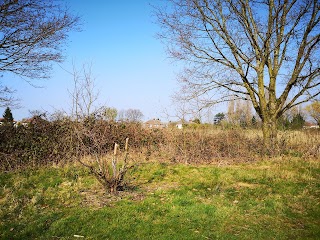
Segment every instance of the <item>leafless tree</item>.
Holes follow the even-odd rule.
[[[123,110],[119,111],[118,116],[118,120],[121,121],[136,122],[140,122],[142,119],[144,115],[143,114],[139,109],[126,109],[128,110]]]
[[[11,89],[6,86],[0,86],[0,107],[9,107],[7,106],[15,107],[19,106],[18,103],[18,101],[13,95],[15,91]]]
[[[44,78],[48,78],[52,63],[55,62],[61,62],[63,59],[62,50],[69,31],[79,28],[79,18],[71,14],[67,8],[63,8],[59,2],[55,0],[4,0],[0,2],[0,73],[12,73],[26,79]],[[1,93],[1,100],[9,101],[11,100]]]
[[[209,117],[212,112],[212,108],[208,107],[204,108],[202,104],[202,99],[196,97],[192,99],[188,99],[188,98],[184,91],[176,91],[171,97],[170,112],[167,108],[163,112],[168,120],[173,119],[178,119],[179,121],[186,122],[187,120],[198,119],[202,122],[203,121],[210,122],[210,117]],[[205,121],[204,116],[206,116],[206,120]]]
[[[50,113],[49,118],[49,120],[54,122],[55,121],[60,121],[69,120],[69,116],[67,114],[64,110],[55,109],[54,112]]]
[[[289,109],[312,99],[319,97],[320,76],[320,45],[320,5],[318,0],[278,0],[259,1],[239,0],[169,0],[167,6],[156,8],[156,15],[162,30],[159,35],[167,44],[169,54],[175,59],[185,62],[187,67],[181,80],[183,90],[189,93],[188,98],[208,96],[207,105],[238,98],[250,100],[255,110],[261,119],[265,145],[270,147],[274,144],[277,135],[276,124],[278,118]]]
[[[120,110],[117,115],[117,120],[121,122],[124,121],[126,121],[125,116],[125,110]]]
[[[320,101],[315,101],[310,104],[311,105],[306,106],[305,110],[306,110],[307,113],[312,119],[316,121],[319,127],[320,127]]]
[[[138,109],[129,109],[127,110],[125,115],[127,120],[131,122],[139,122],[141,121],[143,117],[143,113]]]
[[[228,122],[232,124],[235,124],[236,120],[235,111],[235,101],[236,100],[232,99],[228,102],[228,110],[227,112]]]
[[[251,122],[253,116],[251,110],[251,106],[249,103],[249,101],[241,100],[240,99],[234,100],[233,99],[228,102],[228,113],[227,111],[228,119],[229,123],[236,125],[248,126],[252,123]]]
[[[96,79],[93,75],[92,68],[92,63],[88,64],[83,64],[81,69],[78,70],[73,63],[73,72],[69,72],[73,78],[73,87],[72,91],[69,91],[72,101],[71,115],[77,120],[84,118],[87,118],[97,113],[100,109],[96,104],[99,97],[99,92],[96,86]]]
[[[29,119],[35,119],[39,120],[40,119],[44,120],[48,120],[48,112],[46,110],[40,109],[36,109],[34,110],[29,110]]]

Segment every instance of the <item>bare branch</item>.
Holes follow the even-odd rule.
[[[239,0],[169,0],[168,8],[157,8],[155,12],[163,32],[158,36],[168,43],[169,52],[173,58],[183,61],[189,70],[184,72],[181,83],[183,90],[189,90],[188,99],[207,96],[206,106],[220,102],[226,96],[233,94],[249,99],[262,121],[265,135],[276,136],[275,129],[277,119],[289,108],[308,101],[319,95],[320,78],[319,74],[320,64],[320,5],[318,0],[259,1]],[[267,129],[272,127],[273,134]]]
[[[26,79],[49,78],[52,63],[57,62],[61,62],[64,58],[62,54],[63,46],[68,36],[68,32],[72,30],[79,30],[79,17],[71,15],[67,8],[62,8],[57,0],[45,0],[41,1],[35,0],[21,0],[17,1],[1,1],[0,6],[0,73],[12,73]]]

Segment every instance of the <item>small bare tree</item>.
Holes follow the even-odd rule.
[[[77,160],[84,166],[90,169],[91,172],[102,185],[108,193],[115,194],[125,186],[124,177],[128,169],[128,138],[126,139],[124,147],[124,153],[120,155],[120,146],[118,143],[114,143],[114,153],[111,160],[109,159],[110,155],[110,123],[108,123],[104,120],[110,120],[115,119],[117,113],[116,109],[102,107],[98,107],[96,103],[99,97],[99,93],[96,88],[95,79],[92,72],[92,64],[83,64],[82,68],[78,70],[73,63],[73,73],[69,72],[73,77],[73,90],[69,91],[72,101],[72,107],[71,112],[73,120],[73,130],[75,141],[77,144]],[[123,156],[122,161],[118,161],[119,156]]]
[[[249,101],[237,99],[238,100],[230,100],[228,103],[228,119],[229,123],[233,124],[233,125],[246,127],[250,125],[253,115],[252,117],[251,106],[253,106],[249,104]]]
[[[11,89],[6,86],[1,86],[0,84],[0,107],[4,107],[11,106],[17,107],[18,106],[18,102],[19,100],[15,98],[14,98],[13,94],[14,96],[15,91]]]
[[[127,111],[126,109],[125,118],[130,122],[139,122],[141,121],[143,117],[143,113],[138,109],[128,109]]]
[[[119,111],[118,116],[118,120],[121,121],[136,122],[140,122],[142,119],[144,115],[143,114],[139,109],[126,109],[128,110],[123,110]]]
[[[83,64],[81,69],[78,70],[73,63],[73,73],[66,71],[71,74],[73,78],[73,87],[72,92],[68,90],[72,100],[71,113],[72,117],[78,120],[85,118],[88,118],[95,114],[99,111],[99,107],[95,105],[99,97],[99,91],[97,91],[96,83],[96,79],[93,75],[92,70],[92,63],[88,64]]]

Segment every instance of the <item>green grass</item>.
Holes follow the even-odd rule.
[[[235,165],[220,167],[212,165],[194,166],[178,164],[144,163],[131,170],[130,181],[133,188],[125,193],[120,193],[118,197],[112,197],[103,193],[98,183],[85,169],[75,166],[24,171],[19,173],[0,173],[0,239],[78,239],[74,235],[85,236],[79,239],[320,239],[320,162],[295,159],[286,160],[271,160],[248,165]]]

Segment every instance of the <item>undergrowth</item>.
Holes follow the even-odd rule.
[[[0,126],[0,170],[7,171],[13,171],[18,169],[35,168],[42,166],[62,165],[78,160],[80,156],[112,153],[115,143],[119,143],[122,150],[126,138],[130,138],[130,154],[140,154],[139,159],[150,159],[155,158],[176,163],[204,164],[211,163],[236,162],[253,162],[267,156],[272,157],[287,156],[308,159],[316,159],[320,154],[320,131],[315,129],[296,131],[280,131],[277,144],[271,152],[266,150],[263,145],[262,134],[261,130],[253,129],[223,129],[216,126],[206,126],[195,128],[178,129],[174,128],[158,129],[149,129],[138,123],[117,123],[98,120],[90,122],[75,122],[71,120],[50,122],[43,120],[38,121],[28,126],[11,127],[7,126]]]
[[[68,165],[61,168],[45,168],[0,174],[0,239],[73,239],[80,236],[86,239],[317,239],[320,235],[320,160],[309,161],[287,157],[245,164],[233,164],[225,166],[209,165],[192,165],[152,162],[141,163],[130,170],[130,188],[116,196],[107,195],[100,187],[99,183],[91,176],[87,170],[77,165]]]

